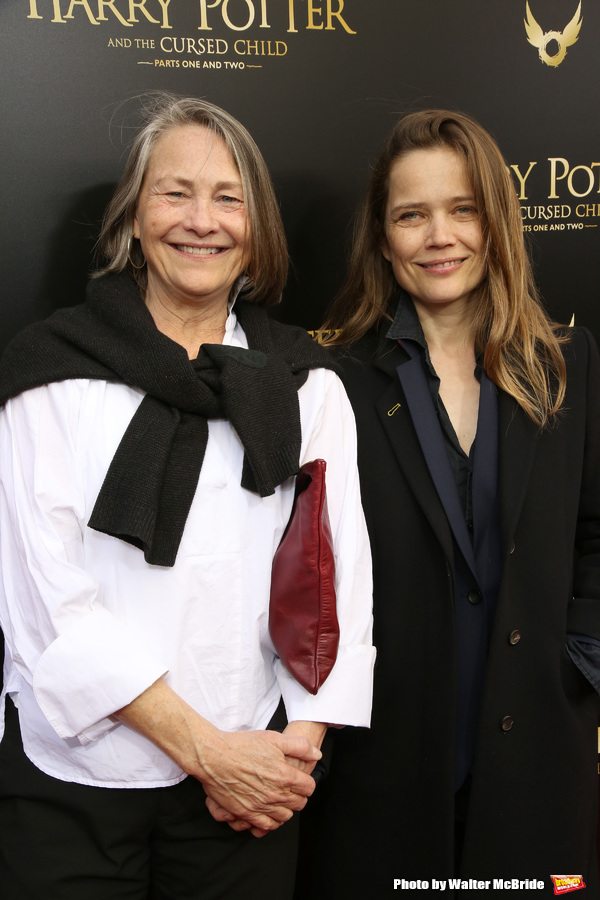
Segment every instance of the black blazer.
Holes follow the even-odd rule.
[[[564,644],[567,632],[600,638],[600,364],[590,333],[576,328],[564,350],[568,374],[566,405],[556,424],[540,431],[509,396],[499,391],[499,510],[502,574],[485,675],[461,874],[471,878],[543,879],[547,888],[536,895],[553,896],[550,874],[583,874],[589,897],[600,898],[596,865],[597,755],[598,696],[569,658]],[[375,898],[391,896],[394,879],[448,879],[453,869],[454,806],[453,761],[456,686],[455,567],[452,531],[427,467],[396,370],[408,357],[397,343],[370,333],[343,356],[344,381],[356,415],[362,496],[373,549],[375,640],[378,650],[372,730],[346,728],[335,733],[331,770],[303,814],[304,832],[298,899]]]

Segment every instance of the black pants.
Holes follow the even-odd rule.
[[[292,897],[297,848],[297,816],[276,831],[258,839],[214,821],[206,809],[202,785],[191,777],[172,787],[152,789],[122,789],[98,788],[57,780],[39,771],[23,753],[16,709],[7,699],[6,731],[0,747],[0,896],[6,900],[158,900],[286,900]]]

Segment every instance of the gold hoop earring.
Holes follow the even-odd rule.
[[[133,234],[131,234],[128,239],[127,250],[127,259],[129,263],[134,269],[139,270],[143,269],[146,264],[145,257],[141,265],[137,265],[132,261],[130,253],[131,249]]]

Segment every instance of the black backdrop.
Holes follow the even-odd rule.
[[[404,111],[427,106],[460,108],[476,116],[497,137],[509,165],[517,167],[525,182],[522,202],[539,284],[552,315],[563,322],[574,317],[600,335],[595,273],[600,217],[600,152],[596,111],[600,93],[600,1],[581,0],[579,36],[559,65],[547,65],[526,38],[524,0],[211,0],[1,0],[0,17],[2,188],[0,346],[27,321],[45,314],[55,306],[79,302],[91,262],[98,220],[125,158],[135,110],[134,94],[159,87],[206,97],[228,109],[248,126],[263,150],[277,185],[294,265],[279,316],[315,329],[343,273],[349,221],[364,187],[369,164],[394,120]],[[559,36],[546,44],[546,60],[556,62],[563,30],[578,12],[578,0],[530,0],[531,14],[542,30]]]
[[[249,128],[264,152],[278,189],[293,265],[280,317],[315,329],[343,273],[350,217],[364,188],[369,163],[400,113],[432,105],[463,109],[478,118],[498,139],[518,185],[539,286],[553,317],[587,325],[600,337],[596,268],[600,218],[600,151],[597,120],[600,95],[600,0],[529,0],[530,15],[537,24],[542,53],[527,40],[525,0],[172,0],[0,0],[1,122],[1,264],[0,349],[20,327],[59,306],[80,302],[92,258],[99,218],[124,162],[135,118],[135,95],[156,87],[205,97],[225,107]]]

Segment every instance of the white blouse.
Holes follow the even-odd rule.
[[[161,677],[211,724],[228,731],[266,728],[282,694],[289,719],[364,726],[369,725],[373,674],[371,560],[357,482],[355,421],[342,384],[330,370],[315,369],[299,392],[302,433],[301,463],[318,457],[327,460],[328,507],[335,549],[340,646],[336,665],[316,696],[309,694],[288,674],[276,655],[267,629],[271,563],[292,508],[294,478],[290,478],[266,499],[240,488],[244,447],[228,421],[210,420],[206,455],[174,568],[147,565],[139,549],[86,527],[109,464],[144,394],[125,385],[79,379],[56,383],[22,393],[0,410],[0,619],[6,642],[4,687],[18,706],[25,753],[39,769],[59,779],[110,787],[153,787],[175,784],[186,776],[156,745],[111,717]],[[224,343],[247,347],[245,335],[231,312]]]

